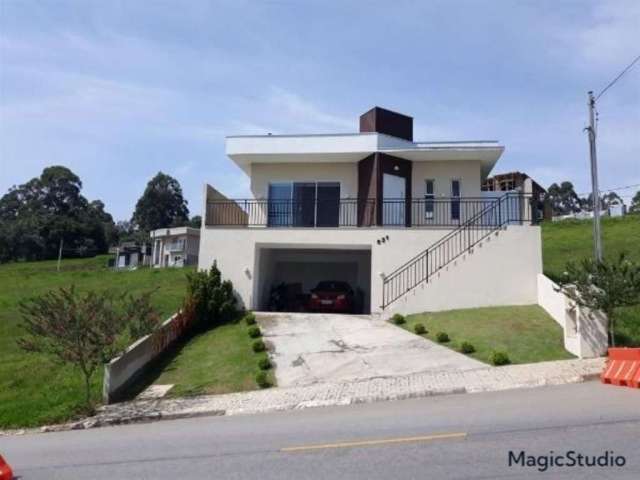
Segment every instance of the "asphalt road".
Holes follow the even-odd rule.
[[[318,479],[322,478],[417,479],[572,478],[640,478],[640,391],[591,383],[492,393],[444,396],[422,399],[255,415],[199,418],[87,430],[0,438],[0,452],[12,465],[16,474],[23,479],[198,479],[202,478],[229,479]],[[522,449],[526,455],[541,456],[573,450],[584,455],[601,455],[608,450],[626,458],[624,467],[550,467],[544,476],[536,467],[507,466],[510,449],[517,456]]]

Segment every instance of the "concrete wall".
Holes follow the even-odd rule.
[[[255,164],[251,165],[251,190],[255,198],[268,198],[268,186],[270,182],[336,181],[341,183],[341,198],[356,198],[358,191],[358,176],[357,163],[289,163]],[[467,161],[445,161],[413,162],[412,183],[412,197],[423,198],[425,193],[425,179],[435,179],[435,197],[447,197],[451,195],[451,179],[460,179],[462,186],[461,197],[481,197],[481,163],[478,159]]]
[[[606,355],[608,345],[607,324],[607,318],[600,312],[594,312],[576,305],[565,295],[557,290],[558,286],[547,277],[541,273],[537,276],[538,304],[543,307],[556,322],[563,328],[565,349],[571,353],[581,358],[591,358]]]
[[[508,305],[522,305],[535,304],[537,300],[537,277],[542,268],[540,228],[531,226],[510,226],[491,235],[474,247],[470,253],[463,254],[439,272],[427,283],[423,283],[390,305],[385,315],[397,312],[404,314],[455,309]]]
[[[445,161],[413,162],[412,183],[412,189],[413,197],[418,198],[423,198],[426,192],[425,179],[431,179],[435,180],[435,197],[447,197],[451,196],[451,179],[460,179],[462,188],[461,197],[481,197],[481,162],[478,160],[470,160],[468,161],[461,161],[449,162]]]
[[[201,233],[199,268],[206,269],[216,260],[225,278],[230,278],[245,308],[258,308],[260,295],[254,283],[260,268],[258,249],[271,247],[286,248],[353,249],[371,250],[371,312],[379,312],[382,301],[382,273],[388,274],[447,234],[452,229],[414,229],[368,228],[364,229],[280,228],[276,229],[224,228],[204,228]],[[409,296],[393,305],[388,311],[400,310],[406,313],[457,308],[498,305],[537,303],[536,277],[542,266],[539,226],[511,226],[475,248],[473,253],[460,258],[429,284],[418,288]]]
[[[274,163],[272,164],[252,164],[251,169],[251,190],[255,198],[268,199],[269,183],[290,182],[340,182],[341,189],[340,198],[357,198],[357,163]]]
[[[103,383],[103,401],[108,404],[116,401],[121,397],[123,392],[144,372],[146,368],[189,328],[181,314],[176,314],[163,322],[155,332],[140,339],[127,348],[122,355],[111,360],[105,367]]]

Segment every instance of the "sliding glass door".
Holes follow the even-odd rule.
[[[293,183],[293,206],[294,211],[293,226],[300,227],[313,227],[315,222],[316,196],[316,183],[308,183]]]
[[[340,203],[340,184],[336,182],[294,182],[292,183],[270,183],[269,188],[268,211],[268,225],[274,227],[315,227],[339,227]]]
[[[339,226],[340,207],[340,184],[336,182],[319,182],[317,185],[317,198],[316,221],[316,226],[321,227],[335,227]]]
[[[292,205],[292,183],[273,183],[269,185],[268,214],[268,226],[290,226],[292,223],[293,214]]]

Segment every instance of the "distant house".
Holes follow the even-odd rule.
[[[484,192],[518,192],[531,196],[536,203],[535,208],[535,212],[542,212],[544,220],[549,220],[552,216],[552,211],[549,205],[545,205],[546,190],[525,173],[515,171],[491,176],[486,178],[483,183],[481,189]]]
[[[144,266],[149,265],[151,258],[151,250],[150,246],[145,244],[141,246],[136,243],[131,241],[132,242],[123,242],[117,246],[109,248],[109,253],[115,256],[109,260],[109,266],[120,269],[131,268],[135,268],[139,266]]]
[[[616,199],[611,202],[607,209],[609,217],[623,217],[626,213],[626,207],[622,201]]]
[[[152,257],[151,265],[158,268],[163,267],[181,267],[189,265],[196,265],[198,262],[198,258],[200,235],[200,230],[195,228],[187,227],[176,227],[153,230],[150,234],[152,245]]]

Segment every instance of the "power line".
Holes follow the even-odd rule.
[[[627,189],[640,187],[640,184],[633,184],[631,185],[630,185],[618,187],[607,189],[603,189],[599,190],[599,193],[604,193],[622,190],[626,190]],[[584,193],[579,193],[576,195],[587,195],[593,192],[582,192]]]
[[[639,55],[616,77],[595,97],[596,102],[611,86],[612,86],[627,72],[640,60],[640,55]]]

